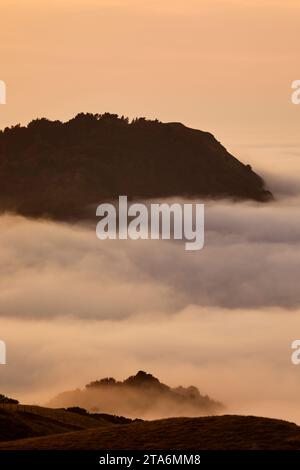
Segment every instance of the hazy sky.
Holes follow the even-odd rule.
[[[300,3],[296,0],[235,0],[154,0],[147,2],[135,0],[17,0],[1,0],[0,55],[1,59],[0,78],[7,82],[7,106],[0,106],[0,126],[27,121],[38,116],[66,119],[81,111],[103,112],[108,111],[131,116],[156,117],[163,121],[181,121],[191,126],[211,131],[230,149],[235,149],[238,144],[275,143],[299,143],[298,133],[300,118],[300,106],[291,105],[291,82],[299,77],[300,42],[299,38]]]

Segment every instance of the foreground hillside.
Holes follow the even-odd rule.
[[[106,113],[102,115],[81,113],[68,122],[52,121],[45,119],[34,120],[26,127],[16,126],[0,131],[0,174],[1,200],[0,211],[15,211],[22,214],[34,216],[49,216],[59,218],[77,217],[82,215],[95,216],[94,206],[106,199],[112,199],[124,194],[131,198],[150,198],[179,196],[190,197],[229,197],[237,199],[250,199],[258,201],[266,201],[273,196],[265,189],[263,181],[249,166],[242,163],[231,155],[210,133],[188,128],[179,123],[162,123],[158,121],[148,121],[142,118],[129,122],[126,118]]]
[[[5,441],[29,437],[63,433],[85,429],[92,427],[96,427],[108,424],[103,420],[98,420],[88,416],[84,416],[74,413],[61,410],[56,410],[40,407],[22,406],[24,405],[14,406],[10,406],[0,407],[0,441]]]
[[[177,418],[148,422],[136,422],[126,425],[111,425],[64,434],[7,442],[0,444],[0,450],[122,450],[256,450],[264,449],[277,450],[300,449],[300,427],[292,423],[274,419],[246,416],[234,416],[227,415],[197,418]]]

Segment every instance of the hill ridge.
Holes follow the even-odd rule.
[[[201,450],[300,450],[300,427],[293,423],[276,419],[252,416],[224,415],[222,416],[211,416],[196,418],[174,418],[145,422],[136,422],[126,425],[126,431],[122,425],[115,425],[68,433],[61,435],[54,435],[45,437],[24,439],[16,441],[4,442],[0,444],[0,450],[117,450]]]
[[[115,199],[122,194],[127,195],[129,199],[143,199],[175,197],[200,198],[227,198],[265,202],[274,196],[267,190],[261,177],[253,171],[250,165],[245,165],[227,151],[211,133],[189,128],[180,123],[163,123],[157,120],[137,118],[130,121],[126,117],[108,113],[100,114],[81,113],[66,122],[52,121],[45,118],[32,120],[27,126],[15,125],[0,132],[0,177],[1,195],[0,210],[38,217],[44,216],[64,219],[86,217],[94,217],[94,208],[104,200]]]

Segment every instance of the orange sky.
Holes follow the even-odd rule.
[[[81,111],[103,112],[108,111],[133,116],[156,117],[164,121],[181,121],[191,126],[211,131],[229,148],[240,143],[274,142],[297,143],[300,118],[300,106],[291,105],[291,81],[300,78],[299,64],[300,50],[299,36],[300,2],[289,0],[231,1],[217,0],[154,0],[147,2],[131,0],[28,0],[1,0],[0,55],[1,59],[0,78],[7,83],[7,106],[0,106],[0,128],[19,122],[24,123],[37,116],[66,119]]]

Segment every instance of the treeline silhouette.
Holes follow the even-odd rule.
[[[102,114],[81,113],[67,122],[51,121],[45,118],[33,120],[25,127],[18,125],[0,131],[0,184],[1,190],[0,211],[11,211],[32,216],[47,216],[62,219],[94,214],[94,206],[105,200],[112,199],[124,194],[131,198],[149,198],[178,196],[191,197],[227,197],[265,201],[273,196],[265,189],[263,180],[251,170],[250,165],[244,165],[231,155],[226,150],[210,133],[188,128],[179,123],[164,123],[138,118],[130,122],[127,118],[108,113]]]
[[[0,404],[18,404],[19,402],[18,400],[11,398],[8,397],[2,394],[0,394]]]

